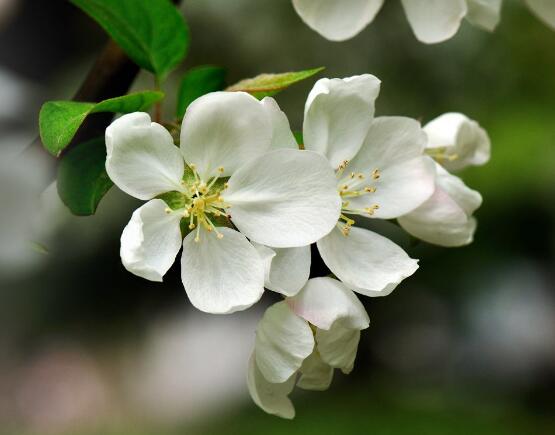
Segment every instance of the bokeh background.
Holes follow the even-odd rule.
[[[421,269],[386,298],[363,299],[373,322],[362,338],[354,372],[348,377],[337,374],[329,391],[321,393],[294,392],[297,417],[292,423],[264,414],[248,398],[244,377],[257,323],[265,307],[277,299],[269,293],[250,311],[221,317],[204,314],[191,307],[180,283],[178,267],[173,267],[163,284],[151,283],[125,272],[119,260],[119,236],[137,203],[114,188],[103,201],[96,216],[84,218],[71,217],[59,203],[52,187],[42,196],[42,205],[29,205],[25,214],[32,226],[24,235],[41,244],[19,246],[18,216],[10,212],[21,191],[37,183],[44,188],[50,183],[51,159],[45,154],[34,152],[23,172],[0,180],[0,434],[144,435],[211,434],[442,434],[555,434],[555,34],[539,21],[518,1],[505,0],[500,27],[492,35],[465,24],[453,40],[428,47],[413,38],[399,1],[388,1],[374,23],[350,42],[334,43],[325,40],[302,24],[288,0],[184,0],[183,9],[194,37],[186,65],[217,64],[227,68],[229,83],[264,72],[280,72],[326,65],[325,77],[340,77],[369,72],[382,79],[382,91],[377,103],[377,115],[405,115],[427,121],[446,111],[460,111],[479,121],[489,132],[494,147],[490,164],[463,172],[465,183],[483,193],[484,204],[478,212],[479,226],[474,244],[455,250],[413,243],[395,227],[379,226],[420,260]],[[107,38],[97,25],[65,0],[0,0],[0,159],[23,148],[37,137],[37,114],[44,100],[71,98]],[[295,130],[301,129],[304,100],[314,81],[310,80],[276,96]],[[166,86],[169,97],[166,113],[171,112],[180,70]],[[146,73],[136,81],[135,89],[152,88],[152,78]]]

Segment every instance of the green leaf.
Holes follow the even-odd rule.
[[[191,69],[183,76],[178,94],[177,105],[177,117],[182,119],[187,108],[193,101],[201,96],[211,92],[222,90],[225,86],[225,69],[215,66],[205,65],[207,66],[201,66]]]
[[[315,69],[277,74],[262,74],[252,78],[243,80],[227,88],[226,91],[242,91],[247,92],[259,99],[268,96],[272,96],[278,93],[292,85],[298,82],[308,78],[322,71],[325,67],[313,68]]]
[[[44,146],[52,155],[59,156],[63,149],[68,145],[87,116],[92,113],[104,112],[125,113],[147,110],[150,106],[164,97],[163,92],[151,91],[145,91],[105,100],[97,104],[93,103],[66,101],[53,101],[45,103],[42,107],[39,116],[39,127],[41,139]]]
[[[75,5],[81,9],[97,22],[127,54],[139,66],[152,72],[161,80],[185,58],[190,40],[189,30],[184,18],[169,0],[69,0]]]
[[[57,186],[59,196],[73,214],[84,216],[94,214],[100,201],[113,184],[105,170],[106,153],[106,146],[103,138],[97,138],[79,145],[71,150],[62,158],[58,169]]]

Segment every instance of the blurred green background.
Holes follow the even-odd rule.
[[[377,115],[407,115],[425,122],[446,111],[460,111],[479,121],[488,132],[493,144],[491,163],[462,173],[465,183],[481,192],[485,202],[478,212],[479,226],[473,245],[453,250],[421,244],[412,247],[397,228],[381,227],[420,261],[421,269],[386,298],[364,299],[372,324],[363,334],[354,372],[347,377],[337,374],[329,391],[321,393],[294,392],[297,417],[290,423],[264,414],[249,400],[244,380],[256,322],[275,296],[267,293],[256,309],[219,318],[192,309],[180,284],[178,267],[172,268],[163,285],[142,280],[126,272],[119,261],[119,236],[136,203],[114,188],[101,204],[97,216],[86,218],[71,217],[54,205],[38,216],[49,253],[35,256],[16,269],[0,269],[0,434],[144,435],[149,434],[360,434],[553,434],[555,425],[555,33],[538,21],[520,1],[505,0],[500,25],[493,35],[464,24],[453,40],[437,45],[422,45],[413,37],[399,1],[388,1],[373,24],[352,40],[341,43],[328,42],[301,23],[288,0],[184,0],[183,10],[192,31],[192,47],[186,65],[216,64],[227,68],[229,83],[264,72],[280,72],[326,65],[325,77],[341,77],[370,72],[383,80]],[[44,100],[71,98],[107,38],[93,22],[66,1],[5,0],[0,5],[0,145],[6,147],[28,142],[37,135],[37,113]],[[301,129],[304,100],[315,80],[309,80],[276,96],[295,130]],[[166,88],[169,114],[181,71],[173,75]],[[152,77],[144,73],[134,86],[138,89],[152,87]]]

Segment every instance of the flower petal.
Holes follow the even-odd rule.
[[[422,42],[430,44],[442,42],[449,39],[457,33],[461,23],[467,12],[466,0],[402,0],[403,5],[409,22],[416,37]]]
[[[356,292],[369,296],[384,296],[392,292],[401,281],[414,273],[418,267],[417,260],[412,259],[398,246],[385,237],[365,229],[352,227],[348,236],[344,236],[338,228],[317,243],[319,251],[325,263],[337,277]]]
[[[247,378],[247,384],[249,392],[253,400],[261,409],[270,414],[278,416],[283,418],[290,419],[294,418],[295,414],[294,406],[288,396],[292,391],[295,385],[295,375],[291,376],[288,380],[283,383],[271,383],[266,380],[256,365],[254,354],[250,357]]]
[[[379,93],[380,87],[380,80],[369,74],[340,79],[321,79],[315,84],[308,97],[305,106],[305,116],[303,128],[303,137],[305,149],[318,152],[326,156],[333,168],[337,168],[343,160],[350,160],[360,148],[369,129],[374,115],[374,103]]]
[[[181,263],[182,281],[188,296],[192,304],[201,311],[217,314],[226,314],[248,308],[259,300],[263,292],[264,274],[264,265],[256,250],[243,235],[232,229],[222,227],[217,229],[223,235],[223,239],[218,239],[215,234],[202,230],[199,242],[195,242],[195,231],[188,234],[183,243],[183,251]]]
[[[261,102],[271,122],[273,134],[272,135],[272,140],[271,147],[275,149],[284,148],[298,149],[299,148],[295,138],[291,130],[289,122],[285,114],[274,99],[270,97],[265,97]]]
[[[249,162],[236,171],[229,180],[229,188],[223,193],[224,201],[232,205],[229,211],[233,222],[241,232],[254,241],[272,247],[295,247],[309,245],[325,235],[334,227],[340,214],[341,202],[336,185],[335,174],[324,157],[314,152],[288,149],[283,149],[270,152]]]
[[[303,360],[311,354],[314,346],[314,340],[312,331],[307,322],[293,313],[285,301],[273,305],[267,309],[257,328],[255,346],[255,356],[257,365],[266,380],[273,383],[281,383],[286,381],[301,367]]]
[[[161,282],[164,275],[173,264],[181,246],[182,240],[180,229],[180,221],[182,216],[176,213],[166,214],[167,204],[158,198],[148,202],[136,210],[122,232],[120,254],[124,267],[132,273],[149,280]]]
[[[493,31],[498,24],[500,19],[502,0],[467,0],[468,11],[466,18],[470,23],[489,31]]]
[[[363,306],[354,293],[342,283],[338,280],[326,277],[315,278],[310,279],[302,290],[294,297],[287,299],[287,302],[295,314],[321,329],[329,330],[334,324],[339,323],[348,328],[355,329],[366,329],[369,325],[369,318]]]
[[[181,149],[187,163],[196,165],[198,171],[202,179],[206,181],[211,176],[215,175],[218,167],[224,167],[223,176],[229,176],[242,164],[266,152],[270,147],[272,139],[272,130],[269,118],[263,105],[254,97],[244,92],[215,92],[203,96],[194,101],[187,109],[182,125],[181,136]]]
[[[318,352],[313,352],[308,358],[304,360],[303,364],[300,369],[301,375],[296,385],[304,390],[321,391],[328,389],[333,379],[333,368],[329,365],[323,362]]]
[[[446,113],[431,121],[423,127],[428,137],[427,149],[431,156],[449,171],[454,171],[462,169],[470,165],[482,165],[489,161],[491,145],[490,140],[486,132],[479,124],[460,113]]]
[[[293,4],[296,11],[305,23],[311,28],[329,40],[337,41],[341,41],[349,39],[353,37],[366,27],[373,19],[383,4],[383,0],[293,0]]]
[[[551,0],[524,0],[527,5],[536,16],[548,26],[555,30],[555,3]]]
[[[373,211],[372,217],[384,219],[389,219],[403,215],[416,208],[429,198],[434,191],[435,177],[435,166],[432,160],[422,155],[427,139],[418,122],[412,119],[403,117],[380,117],[375,119],[368,133],[361,149],[348,165],[344,174],[347,178],[341,181],[350,183],[351,190],[363,189],[367,187],[376,188],[375,192],[348,199],[350,203],[349,208],[361,210],[359,213],[366,215],[363,209],[376,205],[380,207]],[[366,178],[353,181],[348,178],[350,173],[362,173]],[[375,170],[379,170],[379,178],[375,179],[372,175]]]
[[[270,248],[253,242],[253,244],[258,251],[265,264],[265,287],[271,290],[282,294],[286,296],[293,296],[299,292],[306,283],[309,277],[311,261],[311,257],[310,246],[297,247],[293,248]]]
[[[315,336],[318,350],[323,361],[332,367],[341,369],[345,374],[349,374],[353,369],[360,338],[360,330],[347,328],[340,324],[336,324],[329,331],[318,329]]]
[[[122,190],[130,195],[143,200],[147,200],[165,192],[182,190],[181,182],[184,172],[184,161],[169,132],[161,125],[151,122],[150,117],[147,113],[138,112],[125,115],[115,121],[107,128],[105,137],[107,150],[106,169],[108,174],[114,183]]]
[[[460,178],[450,174],[442,168],[438,168],[437,187],[432,197],[414,211],[398,219],[399,224],[409,233],[422,240],[442,246],[461,246],[471,243],[476,229],[476,220],[471,216],[481,203],[482,199],[479,193],[467,187]]]

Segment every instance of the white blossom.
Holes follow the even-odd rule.
[[[449,247],[462,246],[472,242],[477,225],[476,219],[472,216],[482,202],[482,197],[478,192],[467,187],[460,178],[447,172],[459,170],[471,165],[482,165],[489,161],[491,144],[487,133],[474,121],[459,113],[445,113],[424,126],[428,139],[426,153],[435,159],[437,173],[435,190],[432,196],[418,208],[398,219],[399,224],[408,232],[419,239],[435,244]]]
[[[435,165],[432,159],[424,154],[426,143],[426,135],[417,121],[402,117],[384,117],[374,118],[374,102],[379,93],[380,82],[376,77],[369,74],[342,79],[323,79],[318,81],[310,93],[306,102],[303,128],[304,148],[325,155],[336,172],[337,188],[342,199],[342,213],[335,229],[317,242],[317,247],[324,262],[335,275],[354,291],[370,296],[387,295],[405,278],[413,274],[418,267],[417,261],[412,259],[398,246],[386,238],[374,232],[353,226],[359,218],[393,219],[404,215],[420,206],[433,194],[435,183]]]
[[[332,380],[334,369],[339,369],[346,374],[352,372],[361,330],[369,326],[368,316],[362,305],[353,292],[340,282],[331,278],[322,277],[309,280],[300,292],[295,296],[273,305],[265,313],[257,328],[254,350],[250,360],[247,381],[250,394],[257,405],[267,412],[285,418],[293,418],[295,413],[293,405],[288,397],[295,385],[308,390],[324,390],[328,388]]]
[[[201,310],[213,313],[228,313],[247,308],[260,299],[265,281],[264,262],[250,240],[274,248],[307,246],[332,230],[339,215],[340,199],[335,187],[334,175],[326,160],[315,152],[287,148],[277,149],[282,137],[280,129],[289,127],[286,119],[275,103],[268,99],[262,102],[245,93],[216,92],[199,98],[189,106],[182,125],[180,148],[176,147],[169,132],[159,124],[152,122],[147,113],[133,113],[119,118],[106,130],[107,172],[116,185],[128,194],[148,202],[135,211],[121,238],[121,260],[130,272],[153,281],[161,281],[182,247],[181,267],[183,284],[192,304]],[[183,241],[180,228],[182,224],[190,230]]]
[[[417,39],[427,44],[438,43],[449,39],[456,34],[464,18],[472,24],[491,31],[496,27],[500,19],[502,0],[401,0],[409,23]],[[356,35],[371,23],[383,5],[384,0],[292,0],[294,8],[307,25],[329,40],[340,41],[350,39]],[[551,0],[522,0],[536,16],[551,28],[555,29],[555,3]]]

